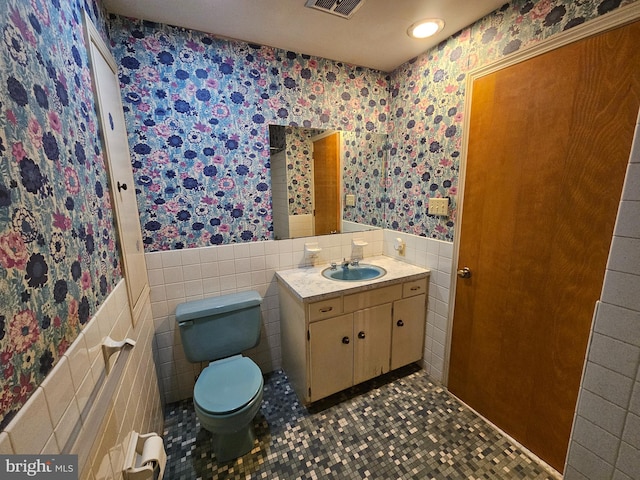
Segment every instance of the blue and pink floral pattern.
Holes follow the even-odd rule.
[[[150,251],[272,239],[272,224],[268,124],[275,124],[318,128],[337,127],[346,131],[359,130],[385,132],[388,115],[386,78],[376,71],[271,48],[220,39],[200,32],[116,17],[111,22],[114,52],[121,69],[120,77],[146,251]]]
[[[39,385],[121,277],[108,189],[83,35],[82,8],[86,9],[106,38],[105,16],[98,3],[63,0],[4,0],[0,7],[0,31],[2,35],[0,56],[0,422],[3,428]]]

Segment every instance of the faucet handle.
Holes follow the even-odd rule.
[[[335,262],[331,262],[330,265],[331,270],[336,270],[337,268],[337,263]]]

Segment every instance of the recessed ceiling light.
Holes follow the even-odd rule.
[[[435,19],[432,18],[428,19],[424,19],[417,22],[410,26],[406,33],[413,38],[420,39],[429,37],[441,31],[444,27],[444,21],[440,19]]]

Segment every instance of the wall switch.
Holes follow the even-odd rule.
[[[428,209],[428,215],[446,216],[450,215],[449,214],[449,200],[448,196],[443,198],[429,198]]]
[[[355,195],[353,194],[346,194],[345,197],[345,203],[347,207],[354,207],[355,205]]]

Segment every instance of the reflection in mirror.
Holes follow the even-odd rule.
[[[384,215],[385,177],[388,147],[387,136],[368,132],[353,132],[269,125],[274,239],[280,239],[368,230],[383,227]]]

